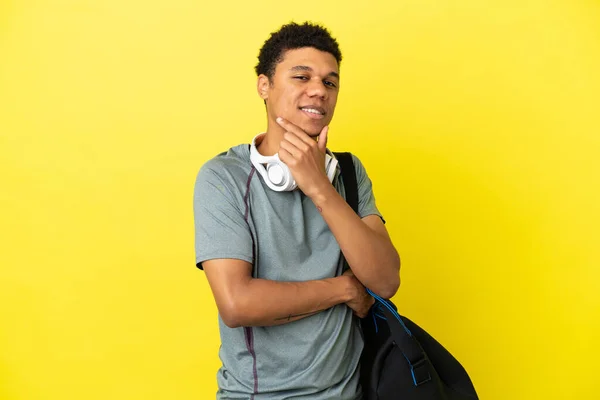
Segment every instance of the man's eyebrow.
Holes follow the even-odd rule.
[[[302,65],[298,65],[291,68],[290,71],[305,71],[312,72],[313,70],[311,67]],[[338,73],[334,71],[333,71],[326,75],[329,76],[334,77],[338,79],[340,78]]]

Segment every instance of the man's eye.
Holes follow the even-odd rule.
[[[325,83],[325,85],[332,87],[337,87],[337,86],[334,82],[328,81],[323,82]]]
[[[304,80],[308,80],[308,77],[304,76],[295,76],[294,79]]]

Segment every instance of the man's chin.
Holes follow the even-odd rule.
[[[325,125],[323,120],[310,120],[308,121],[304,119],[296,120],[291,118],[287,120],[302,129],[307,135],[311,137],[317,139]]]
[[[325,125],[319,124],[302,124],[304,125],[300,125],[300,126],[307,135],[311,137],[316,139],[320,134],[324,126]]]

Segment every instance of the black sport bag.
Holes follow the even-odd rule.
[[[398,314],[396,306],[389,300],[381,298],[367,289],[376,300],[368,315],[360,320],[365,344],[361,359],[360,369],[364,400],[477,400],[478,396],[467,373],[460,363],[438,342],[424,330],[409,319]],[[358,189],[351,153],[334,153],[339,162],[347,200],[356,213],[358,209]]]

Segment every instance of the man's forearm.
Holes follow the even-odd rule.
[[[339,277],[301,282],[283,282],[251,278],[240,287],[235,297],[235,304],[231,305],[232,310],[226,322],[230,327],[249,326],[270,326],[283,324],[304,318],[348,301],[354,296],[355,287],[351,285],[348,277],[344,276]]]
[[[398,253],[389,238],[371,229],[352,209],[332,186],[329,186],[312,199],[330,228],[355,276],[368,288],[377,294],[385,298],[390,298],[396,293],[400,282],[399,277],[400,261]]]

